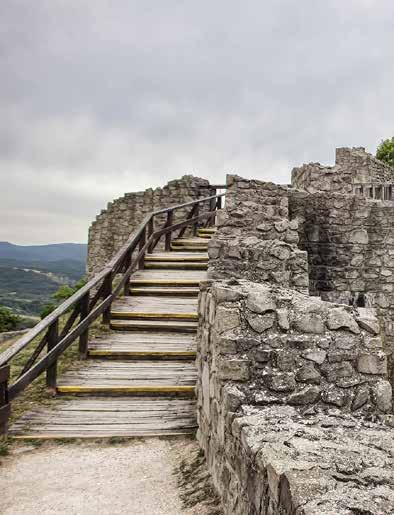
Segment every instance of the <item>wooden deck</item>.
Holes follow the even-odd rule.
[[[147,256],[145,263],[146,267],[157,266],[137,271],[130,279],[130,295],[118,299],[112,304],[110,325],[111,331],[91,340],[88,347],[88,360],[70,369],[59,378],[57,389],[58,398],[48,407],[35,409],[22,416],[10,429],[10,436],[16,438],[92,438],[117,436],[128,437],[185,434],[195,432],[196,420],[194,395],[196,372],[194,361],[196,353],[197,307],[199,283],[207,278],[207,244],[214,231],[203,228],[201,237],[187,238],[173,242],[172,247],[176,252],[156,252]]]

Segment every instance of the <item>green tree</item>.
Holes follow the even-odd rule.
[[[12,331],[18,329],[19,323],[21,322],[21,318],[6,307],[0,306],[0,332]]]
[[[50,304],[45,305],[41,311],[40,314],[40,318],[43,319],[55,310],[57,306],[53,303],[48,303]]]
[[[392,139],[387,139],[382,141],[380,145],[378,146],[376,156],[379,160],[383,161],[390,165],[394,167],[394,137],[390,138]]]
[[[42,310],[40,314],[41,319],[45,318],[48,315],[60,304],[70,297],[83,286],[86,284],[87,280],[86,278],[81,278],[76,284],[72,286],[68,285],[61,285],[57,291],[51,296],[57,303],[50,303],[45,306]]]

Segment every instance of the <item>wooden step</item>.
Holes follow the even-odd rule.
[[[156,396],[172,394],[179,395],[194,395],[196,376],[196,370],[193,363],[182,361],[123,361],[101,360],[86,361],[86,366],[68,370],[58,381],[57,393],[73,395],[85,394],[130,395],[147,395]]]
[[[190,287],[199,287],[200,282],[207,279],[207,271],[187,270],[188,271],[179,270],[139,270],[132,275],[130,282],[131,287],[163,287],[165,286],[177,288]]]
[[[197,252],[190,253],[180,252],[175,254],[172,252],[156,252],[158,253],[148,254],[145,257],[145,262],[204,262],[208,262],[208,257],[207,253],[195,253]]]
[[[188,297],[169,297],[164,300],[160,297],[149,296],[143,297],[128,296],[119,298],[113,303],[111,311],[111,319],[142,320],[178,320],[193,321],[198,319],[197,306],[197,299]]]
[[[207,251],[208,247],[207,245],[201,245],[203,244],[195,245],[177,245],[171,244],[171,248],[173,252],[182,251],[196,251],[200,252],[203,251]]]
[[[71,400],[54,401],[51,407],[39,407],[23,415],[10,429],[9,436],[14,439],[48,439],[71,438],[101,438],[124,437],[163,436],[183,434],[193,434],[196,428],[196,405],[193,399],[139,397],[126,397],[95,398],[77,397]]]
[[[175,297],[173,296],[182,297],[188,296],[197,297],[200,291],[198,287],[192,288],[183,287],[181,288],[161,287],[156,287],[148,287],[134,288],[136,287],[131,288],[129,294],[137,296],[168,296]]]
[[[128,331],[138,331],[142,330],[147,331],[162,331],[194,333],[197,331],[197,322],[164,320],[111,320],[110,327],[115,330]]]
[[[92,357],[102,357],[108,359],[117,359],[121,358],[134,359],[194,359],[196,355],[196,345],[195,336],[191,334],[173,333],[154,333],[141,331],[132,333],[110,333],[94,340],[89,343],[88,355]]]
[[[144,267],[146,269],[177,270],[207,270],[207,263],[179,262],[146,262],[145,260]]]
[[[171,245],[171,250],[192,251],[198,250],[202,251],[207,250],[207,242],[204,238],[196,237],[191,238],[181,238],[172,240]]]
[[[208,227],[206,228],[200,228],[198,229],[198,233],[206,234],[210,234],[212,235],[216,233],[217,232],[217,228],[213,227]]]
[[[208,233],[202,233],[198,232],[198,236],[201,238],[207,239],[211,239],[212,237],[212,235]]]

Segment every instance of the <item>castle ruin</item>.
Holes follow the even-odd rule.
[[[227,177],[226,205],[217,218],[217,233],[209,243],[208,281],[201,285],[197,342],[197,378],[198,438],[227,515],[273,515],[294,514],[315,515],[388,514],[394,511],[394,472],[392,387],[394,382],[394,232],[393,169],[359,148],[337,148],[335,167],[325,167],[314,163],[293,169],[291,187],[231,175]],[[108,259],[135,222],[126,200],[155,195],[149,190],[117,201],[92,226],[90,232],[89,268],[95,271]],[[166,189],[165,202],[177,202],[210,194],[208,182],[189,177],[181,179],[194,187]],[[129,230],[119,229],[125,223]]]

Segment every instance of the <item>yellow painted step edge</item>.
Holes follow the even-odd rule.
[[[198,313],[178,313],[174,314],[168,313],[150,313],[128,312],[123,312],[111,311],[111,316],[115,318],[122,319],[133,319],[137,318],[142,319],[166,319],[164,320],[171,319],[183,319],[198,320]]]
[[[178,289],[174,289],[168,288],[170,289],[150,288],[136,288],[132,287],[134,288],[130,288],[130,295],[137,295],[135,296],[141,295],[139,296],[149,295],[149,291],[158,296],[164,295],[173,296],[197,296],[199,293],[199,289],[191,290],[186,288]]]
[[[168,257],[162,258],[164,257],[154,256],[146,256],[145,259],[146,262],[164,262],[162,263],[169,262],[206,262],[208,261],[208,257],[203,257],[199,256],[193,257],[194,256],[186,257],[180,256]]]
[[[56,389],[59,393],[131,393],[178,393],[194,393],[195,389],[195,386],[123,386],[72,386],[63,386],[59,385]]]
[[[190,270],[194,269],[199,270],[207,270],[208,264],[203,262],[199,263],[181,262],[145,262],[144,267],[145,269],[180,270],[186,269]]]
[[[168,351],[164,352],[152,351],[124,351],[102,350],[89,350],[88,354],[91,356],[152,356],[159,356],[163,357],[170,356],[186,356],[195,357],[197,352],[193,351]]]
[[[183,286],[181,285],[189,286],[193,285],[197,287],[199,286],[200,282],[199,280],[163,280],[158,279],[150,280],[142,280],[134,279],[136,280],[131,279],[130,283],[133,284],[142,286],[143,285],[159,285],[164,286],[162,285],[170,286],[174,285],[175,286]]]

